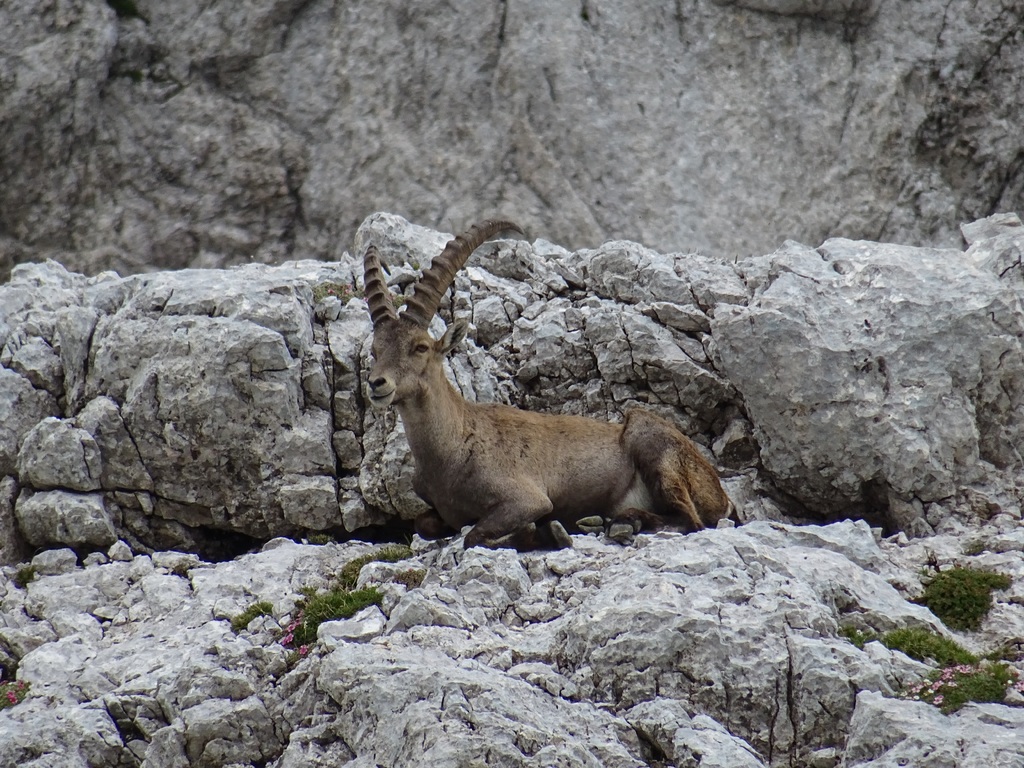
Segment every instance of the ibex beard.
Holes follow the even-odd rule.
[[[714,526],[733,509],[716,471],[690,440],[665,419],[640,409],[628,412],[622,425],[577,416],[539,414],[504,405],[468,402],[450,383],[443,370],[443,359],[467,336],[467,322],[456,319],[437,340],[427,330],[448,288],[475,248],[505,229],[523,233],[513,222],[488,219],[450,241],[412,288],[401,312],[396,311],[375,246],[368,247],[364,256],[364,291],[373,326],[373,363],[368,375],[368,397],[376,408],[397,407],[415,463],[414,490],[433,509],[417,518],[416,531],[430,539],[456,534],[465,525],[473,526],[465,537],[464,546],[512,546],[520,550],[572,546],[567,532],[607,530],[613,538],[629,538],[636,532],[668,526],[688,531]]]

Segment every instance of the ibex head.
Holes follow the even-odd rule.
[[[456,319],[439,340],[430,336],[427,329],[445,294],[473,251],[493,235],[505,230],[522,231],[517,225],[505,220],[486,220],[450,241],[416,283],[401,312],[396,311],[382,271],[376,247],[370,245],[364,256],[364,293],[373,325],[372,351],[374,359],[368,378],[370,403],[381,408],[419,397],[428,389],[437,376],[443,377],[442,361],[445,355],[464,339],[467,331],[467,321]]]

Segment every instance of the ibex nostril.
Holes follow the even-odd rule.
[[[369,381],[369,386],[373,389],[378,389],[382,387],[386,384],[386,379],[383,377],[378,377]]]

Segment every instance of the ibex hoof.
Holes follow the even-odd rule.
[[[626,523],[618,522],[610,525],[607,531],[607,537],[621,544],[627,544],[632,541],[635,533],[633,525]]]
[[[559,549],[565,549],[574,547],[572,539],[564,527],[558,520],[549,522],[549,529],[552,537],[556,545]]]
[[[493,549],[504,548],[509,548],[518,549],[524,540],[532,541],[535,536],[537,528],[535,523],[530,523],[521,528],[503,536],[491,540],[487,540],[486,546]]]
[[[585,533],[596,534],[604,532],[605,522],[601,516],[593,515],[577,520],[576,523],[577,527]]]

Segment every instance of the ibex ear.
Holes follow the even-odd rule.
[[[463,319],[456,319],[448,327],[439,342],[442,354],[446,355],[455,348],[466,338],[468,330],[468,322]]]

